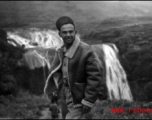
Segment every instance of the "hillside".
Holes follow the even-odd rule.
[[[112,21],[117,21],[117,17],[119,20],[123,19],[128,22],[130,22],[135,21],[133,22],[139,21],[138,17],[151,17],[151,10],[152,6],[150,1],[144,2],[144,5],[142,2],[136,1],[132,2],[126,1],[121,2],[121,1],[116,2],[108,1],[27,1],[0,1],[0,19],[1,17],[0,27],[6,28],[15,27],[13,28],[20,27],[37,27],[55,29],[55,21],[61,16],[66,15],[72,17],[74,20],[78,29],[84,26],[84,30],[86,25],[101,23],[103,21],[104,23],[112,19]]]
[[[90,15],[83,13],[83,11],[76,7],[76,6],[74,3],[66,1],[28,1],[30,2],[24,1],[0,1],[0,15],[1,21],[0,26],[5,28],[8,27],[31,27],[39,27],[55,29],[55,21],[61,16],[66,15],[72,17],[77,22],[84,22],[92,18],[91,15]]]

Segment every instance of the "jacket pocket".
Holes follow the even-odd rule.
[[[85,90],[86,86],[86,83],[79,83],[75,82],[74,85],[74,93],[75,99],[77,102],[81,102],[81,101],[84,97]]]

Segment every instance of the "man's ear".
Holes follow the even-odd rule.
[[[61,32],[59,30],[58,34],[61,38]]]

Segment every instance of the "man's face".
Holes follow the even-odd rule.
[[[60,29],[59,36],[60,34],[60,36],[63,40],[66,45],[72,45],[73,41],[75,40],[76,32],[74,26],[71,24],[67,24],[63,25]]]

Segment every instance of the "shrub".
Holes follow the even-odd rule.
[[[12,69],[9,65],[10,61],[8,59],[2,58],[0,60],[0,95],[4,95],[13,94],[15,93],[17,87],[16,84],[16,80],[12,74],[11,75],[12,71],[11,73],[12,70],[10,69]]]
[[[152,82],[151,82],[147,83],[147,84],[144,88],[144,89],[149,101],[152,101],[152,94],[151,96],[152,90]]]

